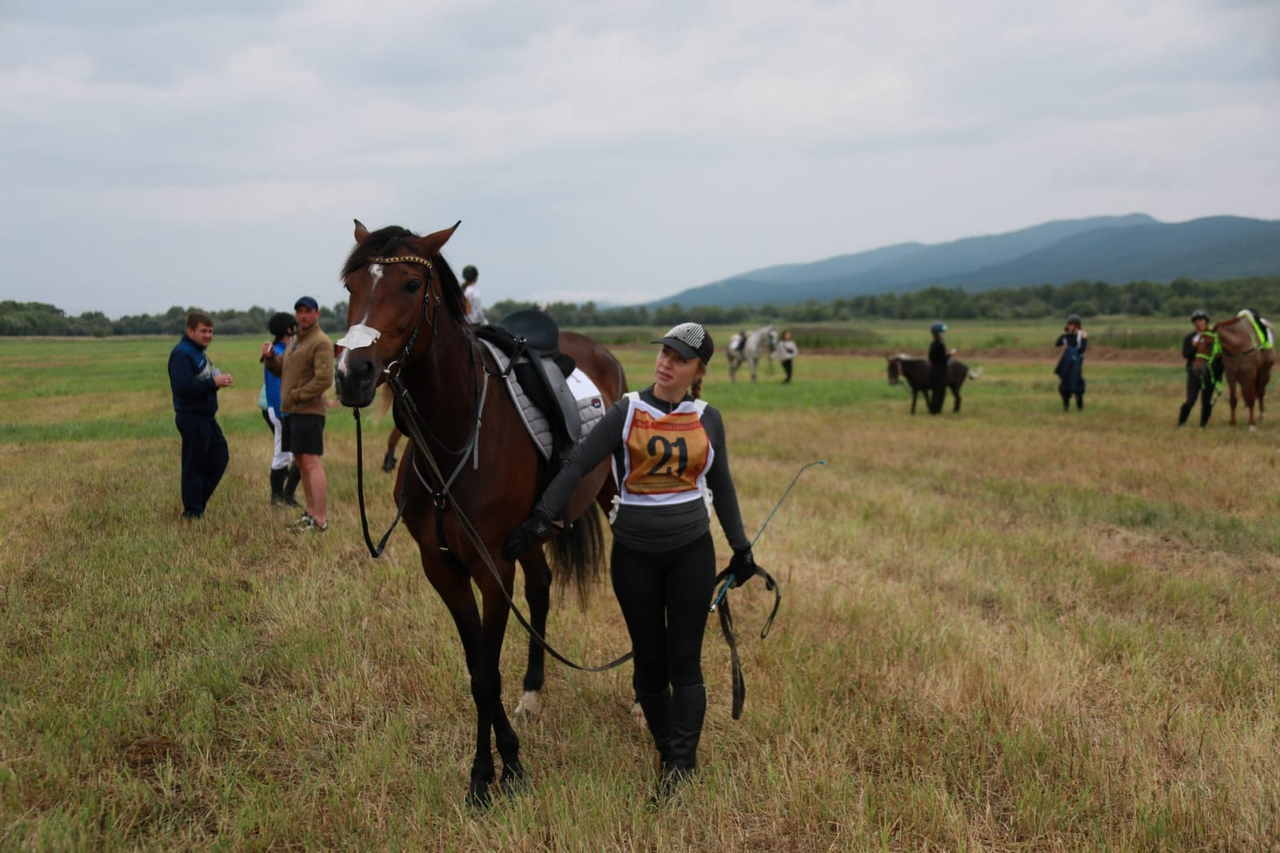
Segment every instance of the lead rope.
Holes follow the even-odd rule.
[[[351,407],[356,424],[357,444],[357,489],[362,529],[365,543],[372,557],[378,559],[384,551],[391,534],[403,515],[406,505],[407,486],[402,483],[397,512],[390,526],[375,547],[369,533],[369,527],[365,505],[363,483],[363,463],[360,407]],[[410,445],[408,452],[411,465],[413,446]]]
[[[745,680],[742,673],[740,657],[737,649],[732,616],[726,594],[736,583],[736,574],[728,566],[716,578],[713,585],[724,582],[710,608],[710,612],[719,611],[719,618],[723,636],[730,651],[732,687],[732,717],[735,721],[741,718],[745,699]],[[780,587],[772,576],[766,571],[757,566],[757,572],[763,576],[767,591],[774,591],[775,599],[772,609],[759,635],[761,639],[766,638],[773,624],[781,603]],[[808,468],[815,466],[825,466],[826,460],[817,460],[801,467],[749,545],[752,549],[800,477]]]

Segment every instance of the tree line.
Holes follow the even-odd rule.
[[[759,320],[788,323],[808,323],[863,320],[868,318],[961,320],[966,319],[1013,320],[1064,316],[1073,312],[1085,317],[1120,315],[1185,317],[1200,307],[1217,317],[1233,314],[1244,307],[1255,308],[1265,315],[1280,316],[1280,275],[1213,281],[1177,279],[1167,284],[1141,281],[1116,286],[1103,281],[1079,281],[1059,286],[1049,284],[969,293],[963,287],[926,289],[909,293],[869,295],[787,305],[731,306],[684,306],[674,303],[651,310],[643,306],[601,308],[593,304],[553,303],[542,307],[562,325],[576,327],[671,325],[686,321],[732,326]],[[490,318],[500,318],[513,311],[533,307],[536,303],[510,300],[495,303]]]
[[[666,326],[690,320],[708,325],[739,325],[761,320],[786,323],[811,323],[881,318],[911,320],[1034,319],[1077,313],[1084,317],[1115,315],[1186,317],[1199,307],[1220,318],[1249,306],[1268,316],[1280,316],[1280,275],[1213,281],[1199,281],[1181,278],[1168,283],[1137,281],[1118,286],[1102,281],[1079,281],[1059,286],[1046,284],[969,293],[963,287],[926,289],[908,293],[859,296],[787,305],[729,306],[681,306],[678,302],[653,309],[642,306],[602,308],[593,303],[557,302],[542,306],[530,301],[508,300],[496,302],[487,313],[492,321],[518,310],[539,306],[565,327]],[[189,310],[176,305],[159,315],[127,315],[113,321],[100,312],[87,312],[73,317],[49,303],[0,301],[0,336],[55,336],[182,335]],[[256,306],[246,310],[234,309],[210,312],[219,334],[265,334],[271,310]],[[345,329],[346,302],[321,307],[321,325],[327,332]]]
[[[187,313],[203,308],[172,306],[163,314],[125,315],[113,321],[100,312],[87,312],[71,317],[55,306],[43,302],[0,301],[0,336],[81,336],[104,337],[116,335],[181,335],[185,331]],[[232,309],[219,311],[205,311],[211,316],[218,334],[267,334],[267,322],[276,310],[254,306],[247,310]],[[342,331],[346,326],[347,304],[340,302],[331,307],[321,306],[320,324],[327,332]]]

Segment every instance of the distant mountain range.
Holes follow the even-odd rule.
[[[978,292],[997,288],[1044,284],[1060,285],[1080,280],[1101,280],[1118,285],[1138,280],[1166,283],[1180,277],[1209,280],[1280,274],[1280,221],[1221,216],[1170,224],[1141,213],[1050,222],[1017,231],[938,244],[905,243],[809,263],[767,267],[681,292],[646,304],[654,308],[677,302],[683,306],[787,304],[872,294],[909,292],[935,286]]]

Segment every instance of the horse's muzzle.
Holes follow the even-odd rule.
[[[336,373],[336,378],[339,400],[345,407],[365,407],[373,402],[381,372],[374,360],[367,357],[355,355],[349,351],[344,353],[344,357]]]

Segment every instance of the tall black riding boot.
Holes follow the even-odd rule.
[[[283,493],[283,503],[290,506],[298,506],[295,495],[300,479],[300,471],[296,463],[291,463],[287,471],[287,475]]]
[[[1206,405],[1202,404],[1201,412],[1200,425],[1201,428],[1205,428],[1211,416],[1213,404],[1208,404]]]
[[[644,713],[646,723],[651,734],[660,759],[659,773],[667,767],[669,759],[671,742],[671,693],[669,688],[661,692],[651,693],[636,692],[636,697]]]
[[[1184,403],[1180,409],[1178,423],[1177,425],[1180,427],[1184,426],[1195,403]]]
[[[284,502],[284,488],[287,475],[287,469],[271,469],[270,474],[271,496],[271,502],[274,504],[279,504]]]
[[[659,779],[659,797],[668,797],[684,782],[691,778],[697,767],[697,751],[707,706],[705,684],[673,688],[671,707],[671,745],[668,759]]]

